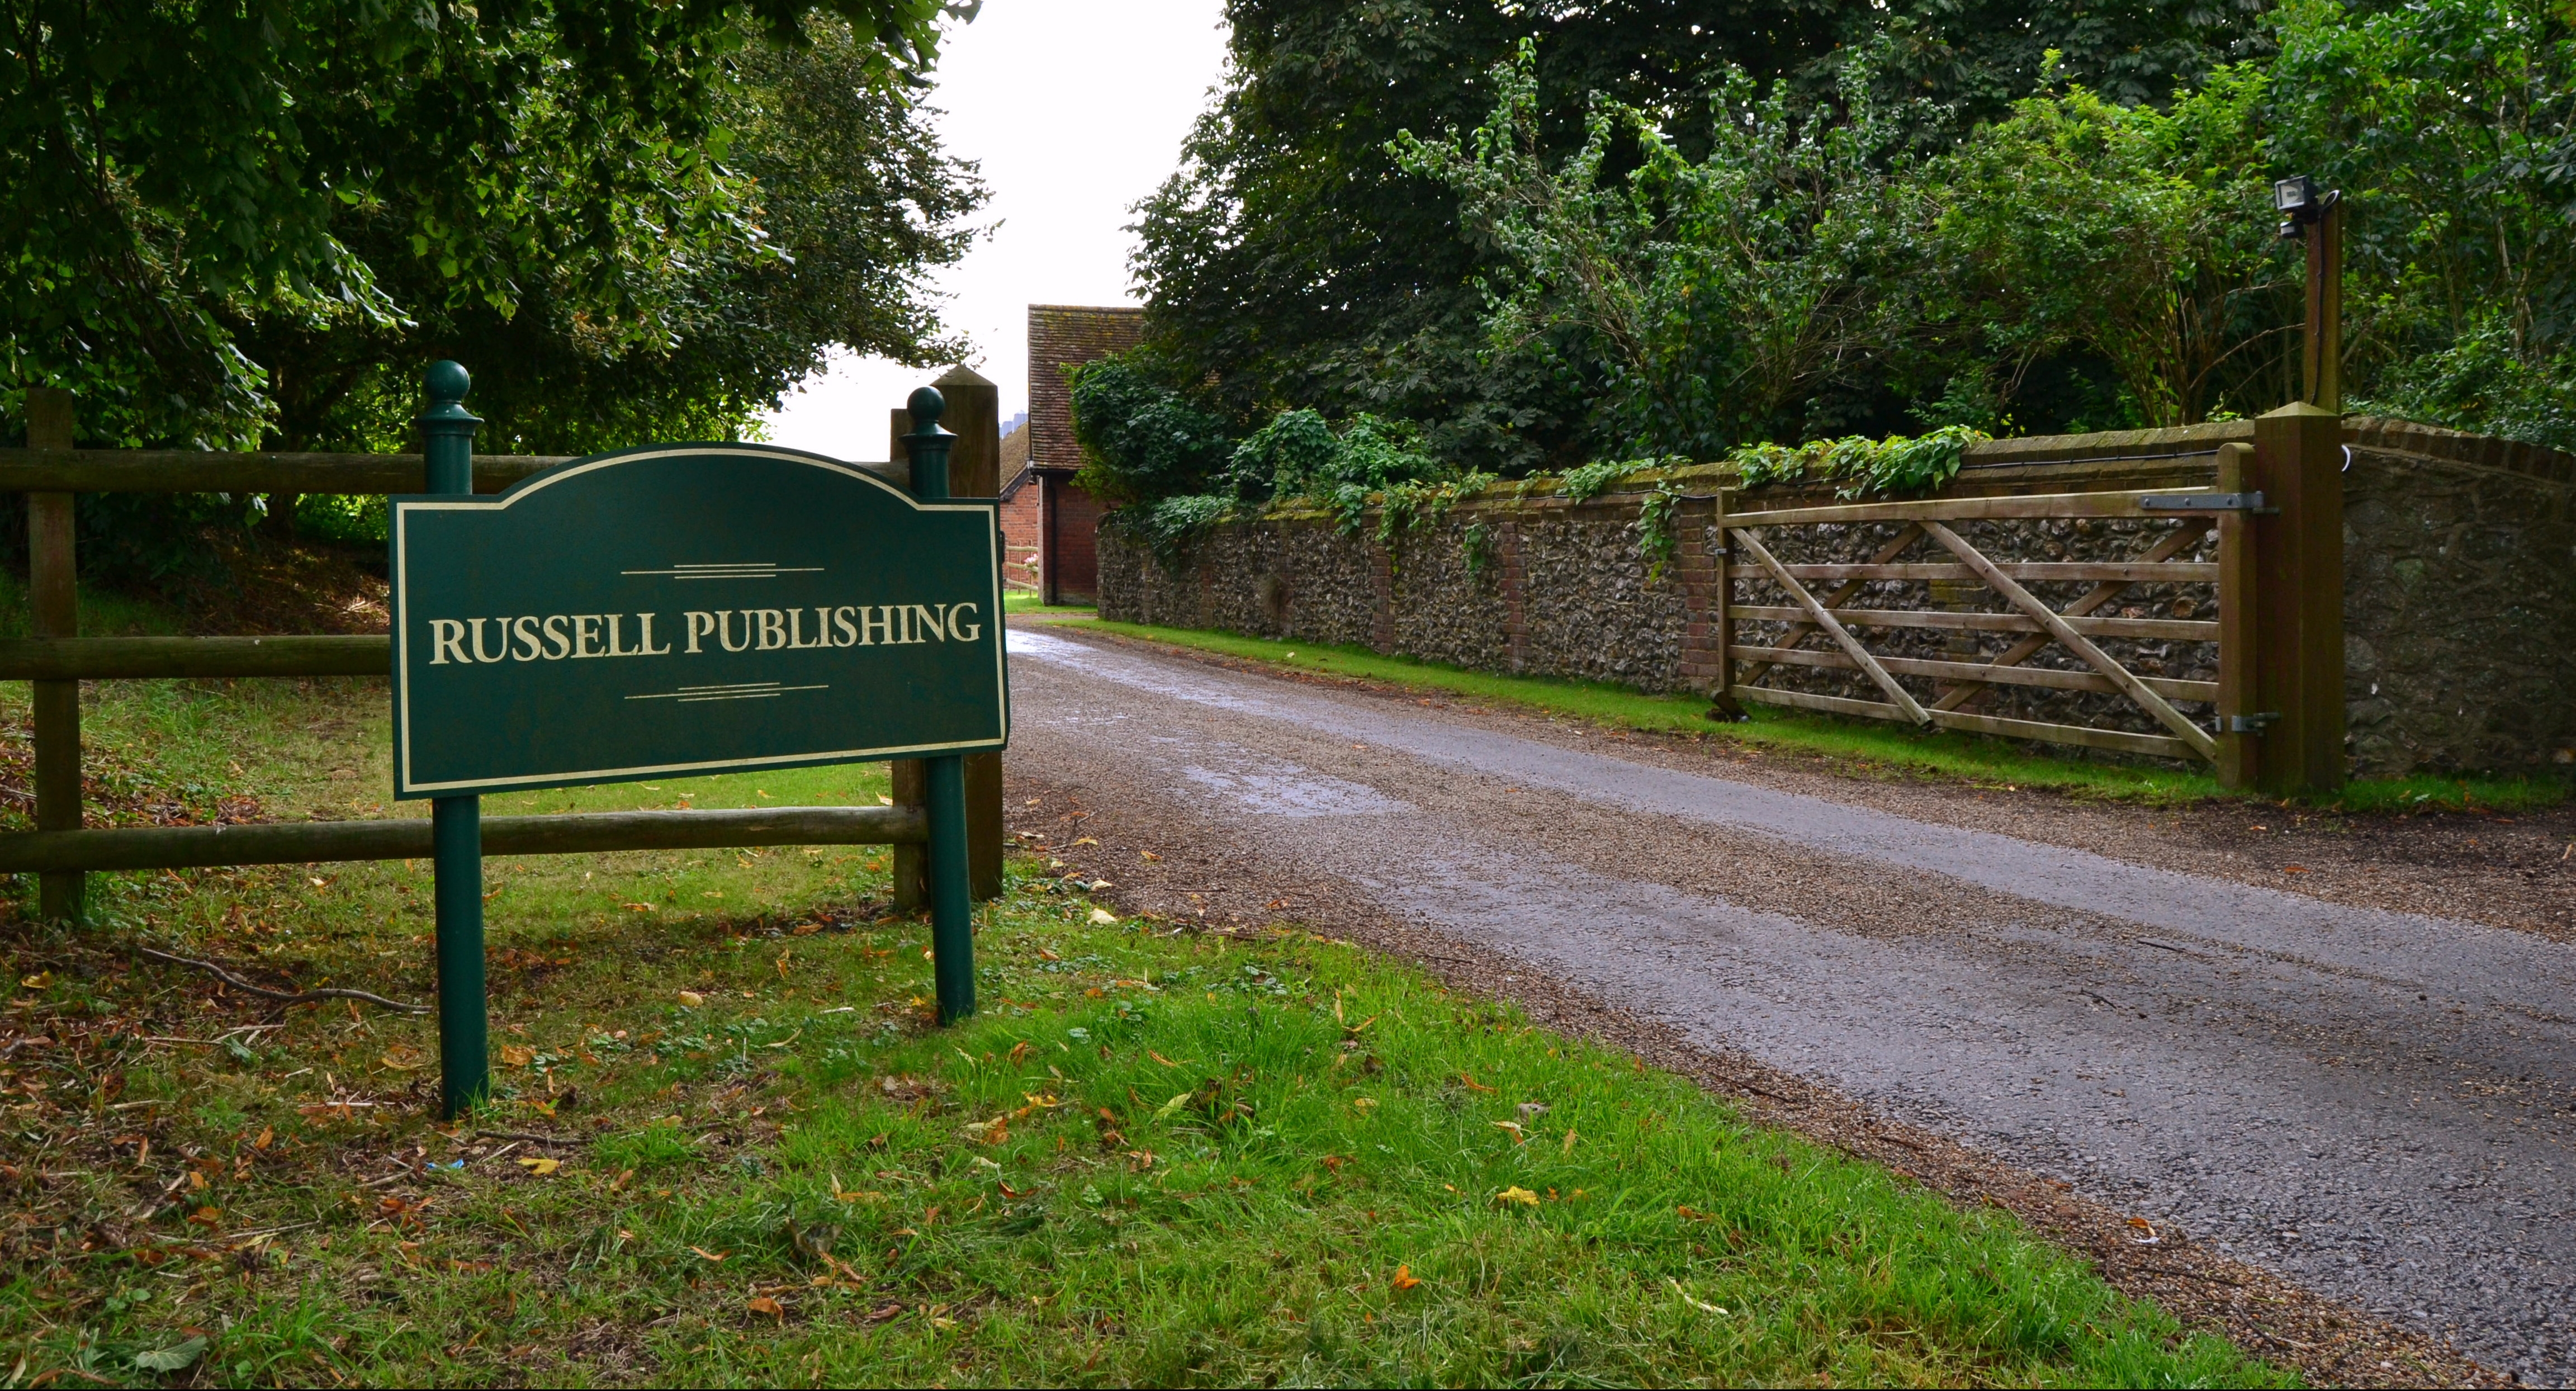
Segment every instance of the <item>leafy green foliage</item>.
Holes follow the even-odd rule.
[[[1855,436],[1792,447],[1769,444],[1743,446],[1728,455],[1744,487],[1784,482],[1834,482],[1839,497],[1852,498],[1870,494],[1919,494],[1939,488],[1957,474],[1967,445],[1989,437],[1971,427],[1950,426],[1915,437],[1893,436],[1876,440]]]
[[[2567,447],[2576,444],[2576,13],[2530,0],[2425,0],[2401,6],[2346,5],[2329,0],[2293,0],[2279,14],[2281,54],[2271,67],[2269,129],[2279,167],[2304,170],[2347,195],[2347,393],[2384,412]]]
[[[1284,410],[1242,442],[1229,461],[1228,476],[1236,495],[1252,502],[1283,492],[1291,496],[1307,495],[1332,475],[1343,448],[1322,415],[1311,409]]]
[[[1128,529],[1145,543],[1149,551],[1166,570],[1176,572],[1184,565],[1196,544],[1232,513],[1233,500],[1218,495],[1180,495],[1122,508],[1110,514],[1110,523]]]
[[[902,277],[945,243],[966,190],[918,204],[920,237],[885,237],[923,165],[906,92],[935,55],[938,0],[759,0],[745,5],[654,5],[635,0],[518,0],[468,11],[285,1],[253,7],[16,0],[0,13],[17,57],[0,68],[0,248],[13,270],[0,289],[0,407],[31,383],[78,391],[87,442],[343,447],[398,438],[417,407],[411,374],[439,354],[516,373],[522,398],[479,399],[501,447],[576,440],[602,404],[625,399],[628,416],[730,427],[815,357],[815,317],[781,323],[764,315],[799,294],[842,329],[858,314],[789,258],[832,246],[809,232],[851,209],[767,176],[807,172],[778,126],[805,122],[809,151],[837,138],[843,162],[896,153],[875,189],[880,211],[849,226],[870,270]],[[847,110],[798,113],[798,64],[878,105],[878,119],[843,128]],[[700,362],[726,338],[782,329],[791,341],[745,344],[750,361]],[[897,292],[892,324],[926,325],[913,294]],[[828,205],[801,220],[787,204],[815,196]]]
[[[1114,506],[1203,492],[1234,453],[1235,445],[1220,421],[1161,379],[1151,354],[1117,354],[1084,365],[1072,373],[1070,399],[1074,433],[1084,450],[1084,466],[1076,481],[1091,494]]]

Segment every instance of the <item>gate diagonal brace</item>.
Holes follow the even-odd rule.
[[[1926,533],[1975,571],[1986,584],[2049,631],[2052,637],[2101,672],[2142,708],[2206,758],[2216,762],[2219,753],[2214,739],[2068,623],[1940,522],[1925,521]]]
[[[1917,726],[1929,726],[1933,719],[1862,644],[1855,639],[1833,613],[1800,584],[1749,530],[1731,530],[1734,541],[1756,560],[1788,595],[1808,612],[1811,621],[1833,638],[1908,719]],[[1936,523],[1924,523],[1927,529],[1938,528]]]

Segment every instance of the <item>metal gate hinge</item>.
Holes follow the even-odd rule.
[[[2277,515],[2279,509],[2266,506],[2264,494],[2259,491],[2237,493],[2215,493],[2144,496],[2138,502],[2142,511],[2200,512],[2241,512],[2262,515]]]
[[[2260,736],[2266,732],[2266,727],[2280,720],[2282,716],[2276,712],[2261,712],[2250,714],[2225,716],[2223,732],[2230,734],[2249,734]]]

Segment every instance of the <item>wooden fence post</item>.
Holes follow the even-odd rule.
[[[80,732],[79,681],[34,681],[32,699],[37,828],[41,831],[81,830],[83,824]],[[30,568],[28,598],[33,636],[66,638],[78,636],[74,493],[49,492],[27,494]],[[52,388],[29,388],[26,393],[27,444],[30,448],[68,450],[74,448],[75,402],[71,392]],[[39,882],[39,916],[44,920],[85,918],[85,875],[74,870],[41,874]]]
[[[2252,605],[2255,628],[2251,717],[2273,716],[2257,740],[2253,786],[2275,795],[2330,792],[2345,783],[2345,741],[2342,451],[2340,415],[2315,405],[2300,402],[2258,417],[2250,483],[2265,495],[2266,514],[2250,518],[2254,579]]]

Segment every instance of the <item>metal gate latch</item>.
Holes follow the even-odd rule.
[[[2230,734],[2249,734],[2260,736],[2266,732],[2266,727],[2280,720],[2281,716],[2276,712],[2261,712],[2250,714],[2225,716],[2224,732]]]

